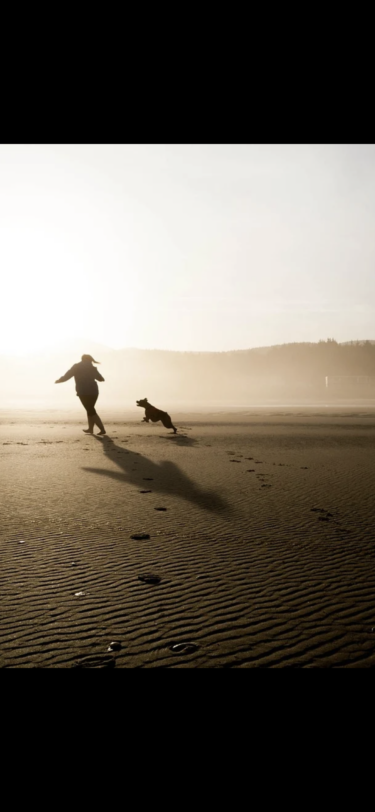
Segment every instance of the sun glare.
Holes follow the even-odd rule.
[[[0,260],[3,271],[3,302],[0,327],[0,352],[18,355],[31,353],[48,348],[76,336],[84,322],[90,299],[86,269],[75,253],[63,244],[61,240],[49,230],[44,231],[35,227],[25,226],[21,229],[12,228],[2,229],[1,237]]]

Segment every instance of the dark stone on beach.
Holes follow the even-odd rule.
[[[162,579],[158,576],[153,574],[145,574],[143,575],[139,575],[138,578],[142,582],[155,585],[160,583]]]
[[[155,507],[154,509],[158,511],[165,511],[168,509],[165,507]]]
[[[141,490],[140,493],[150,493],[153,491],[149,490]]]
[[[180,654],[187,654],[192,653],[198,649],[198,645],[191,643],[179,643],[171,646],[170,648],[173,653]]]
[[[109,646],[107,650],[108,651],[119,651],[121,648],[121,643],[118,641],[112,641]]]
[[[137,540],[145,540],[150,539],[150,535],[146,533],[138,533],[131,535],[131,538]]]

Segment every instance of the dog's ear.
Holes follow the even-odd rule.
[[[145,401],[148,402],[147,399],[148,398],[144,398]]]

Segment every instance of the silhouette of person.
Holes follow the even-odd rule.
[[[100,363],[93,359],[91,355],[84,354],[81,358],[81,362],[74,364],[65,374],[55,381],[56,384],[67,381],[73,377],[75,378],[76,392],[87,412],[88,422],[88,428],[83,432],[93,434],[94,432],[94,425],[97,425],[100,430],[97,435],[105,435],[106,431],[102,422],[95,409],[95,404],[99,395],[99,389],[96,381],[100,381],[104,382],[104,379],[93,363]]]

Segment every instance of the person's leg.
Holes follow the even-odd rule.
[[[94,421],[100,430],[98,433],[98,435],[102,435],[106,434],[106,431],[104,426],[99,416],[95,410],[95,412]]]
[[[92,413],[93,417],[94,425],[97,425],[99,429],[98,435],[105,435],[106,431],[104,426],[100,418],[95,409],[95,404],[97,400],[98,396],[97,394],[91,401],[91,408],[89,409],[89,413],[93,412]]]
[[[94,399],[89,397],[83,396],[79,396],[80,401],[81,400],[82,404],[86,410],[87,414],[88,424],[88,429],[82,431],[85,433],[94,434],[95,416],[95,410],[93,400]]]
[[[84,433],[88,433],[92,434],[94,433],[95,417],[94,415],[87,415],[88,419],[88,429],[84,430],[83,429]]]

